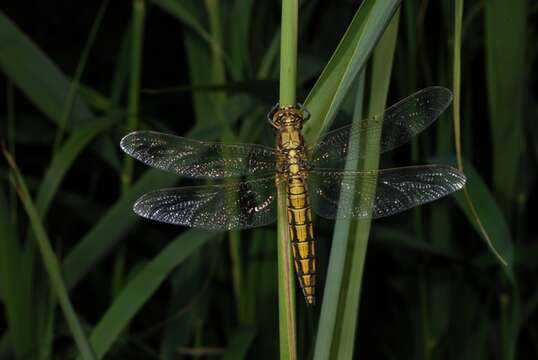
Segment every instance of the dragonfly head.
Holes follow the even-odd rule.
[[[304,108],[301,103],[296,106],[292,105],[281,107],[278,103],[275,106],[267,116],[268,120],[272,126],[278,129],[288,126],[302,128],[303,123],[310,115]]]

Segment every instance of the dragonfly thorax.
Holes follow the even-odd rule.
[[[279,129],[277,137],[277,148],[280,154],[280,161],[278,165],[278,169],[280,174],[287,178],[298,176],[304,177],[308,171],[306,150],[303,137],[300,128],[292,126],[286,126]]]

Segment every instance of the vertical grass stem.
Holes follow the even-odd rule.
[[[288,234],[286,199],[286,191],[285,182],[277,185],[278,209],[278,279],[280,346],[280,359],[296,359],[296,337],[295,314],[294,284],[293,272]],[[297,42],[298,26],[298,0],[283,0],[282,4],[280,70],[280,91],[279,102],[281,106],[295,105],[296,101]]]

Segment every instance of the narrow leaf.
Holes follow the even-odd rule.
[[[102,358],[140,309],[157,290],[173,269],[194,253],[217,233],[193,229],[185,232],[174,240],[167,246],[128,282],[92,332],[90,341],[98,357]]]
[[[83,359],[91,360],[95,358],[68,295],[62,276],[58,260],[52,248],[45,230],[41,221],[37,210],[31,198],[25,183],[16,165],[10,155],[4,149],[4,155],[13,170],[14,175],[13,184],[16,188],[20,199],[23,204],[29,218],[43,261],[45,268],[49,275],[51,283],[77,346]]]
[[[465,174],[467,178],[467,183],[466,187],[468,195],[474,205],[474,211],[469,205],[465,193],[459,192],[454,195],[457,203],[479,236],[483,238],[496,256],[506,262],[509,272],[511,272],[511,266],[513,262],[513,247],[508,224],[497,202],[485,183],[470,161],[464,161]],[[478,215],[480,222],[476,221]],[[484,234],[488,234],[486,238]]]
[[[374,48],[400,3],[400,0],[386,0],[380,1],[366,0],[360,6],[345,34],[324,70],[305,101],[305,106],[312,115],[310,120],[304,125],[304,134],[308,143],[314,143],[321,133],[329,128],[343,100],[356,76],[364,66]]]

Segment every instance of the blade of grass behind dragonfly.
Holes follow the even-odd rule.
[[[77,243],[69,252],[64,259],[62,266],[66,284],[69,289],[73,287],[88,273],[90,269],[108,253],[138,221],[140,218],[133,213],[132,208],[133,203],[143,194],[153,189],[169,187],[175,184],[178,180],[176,175],[155,169],[149,169],[129,189],[121,198],[116,201],[99,220]],[[208,134],[207,140],[215,140],[220,131],[220,126],[215,126]],[[196,127],[189,135],[196,137],[197,131]]]
[[[339,359],[353,359],[355,339],[359,310],[361,289],[364,266],[371,223],[371,219],[355,221],[348,235],[350,237],[347,257],[344,272],[343,291],[341,301],[341,305],[338,310],[336,329],[336,336],[333,353]],[[398,30],[399,12],[396,12],[375,50],[372,62],[372,71],[371,86],[368,115],[370,116],[381,113],[385,108],[392,70],[392,66]],[[362,144],[359,149],[365,150],[366,156],[359,164],[358,170],[363,171],[377,170],[379,161],[379,134],[368,134],[359,140]],[[371,202],[363,205],[370,207],[374,205]],[[359,178],[358,187],[363,186]]]
[[[133,0],[132,5],[130,47],[130,54],[127,113],[127,121],[125,133],[129,133],[138,129],[140,120],[140,86],[142,74],[142,70],[144,39],[144,33],[146,14],[146,5],[145,0]],[[111,289],[111,296],[114,298],[118,293],[124,283],[126,274],[126,257],[127,249],[126,244],[122,244],[120,248],[116,252],[112,274]],[[121,192],[125,193],[131,185],[134,169],[134,158],[126,154],[123,154],[123,165],[120,177]]]
[[[518,285],[515,280],[512,268],[513,258],[513,245],[507,221],[498,203],[470,161],[463,159],[464,168],[467,179],[466,192],[459,192],[455,194],[457,204],[479,235],[483,237],[484,229],[487,229],[488,237],[493,245],[505,259],[508,265],[503,267],[508,278],[512,283],[511,297],[505,292],[499,295],[499,300],[501,304],[501,311],[504,315],[500,338],[502,342],[503,355],[502,359],[513,359],[520,323],[520,305],[518,293]],[[476,222],[477,214],[480,214],[480,222]],[[470,199],[473,199],[473,207],[469,206]]]
[[[129,77],[128,100],[127,109],[128,107],[126,130],[127,134],[137,129],[139,122],[139,100],[142,63],[143,42],[145,21],[145,4],[144,0],[134,0],[132,8],[132,26],[130,68]],[[125,192],[130,185],[132,179],[134,167],[134,159],[124,153],[124,160],[121,178],[122,191]]]
[[[458,165],[460,171],[464,171],[461,147],[461,120],[460,115],[461,93],[461,62],[462,30],[463,4],[463,0],[456,0],[455,5],[454,52],[453,75],[454,101],[454,108],[453,112],[454,120],[455,146]],[[507,272],[510,279],[513,279],[511,268],[512,260],[512,249],[510,237],[499,236],[495,233],[491,239],[488,227],[482,221],[483,213],[475,209],[480,203],[474,203],[472,195],[469,190],[471,184],[469,180],[468,186],[464,188],[463,193],[468,206],[465,211],[473,225],[478,230],[480,235],[501,264],[507,266]],[[494,79],[490,79],[489,87],[494,87],[498,85],[492,83]],[[517,132],[518,123],[514,121],[515,127],[513,131]],[[518,163],[512,156],[510,164]],[[504,121],[500,117],[491,121]],[[492,47],[497,45],[489,44],[488,46]],[[494,58],[491,62],[496,62]],[[492,89],[491,93],[496,93]],[[497,224],[505,223],[503,222]]]
[[[36,207],[42,219],[44,218],[57,191],[65,175],[80,153],[99,135],[119,122],[122,114],[117,114],[112,117],[105,117],[80,128],[74,132],[59,150],[55,154],[46,172],[39,190],[36,201]]]
[[[0,66],[6,74],[27,97],[32,103],[55,123],[59,125],[61,122],[63,105],[69,88],[69,80],[60,70],[4,13],[0,11]],[[84,103],[78,98],[74,100],[72,113],[74,121],[67,127],[69,129],[92,116],[91,112]]]
[[[206,250],[209,247],[206,245],[198,250],[196,256],[192,255],[175,270],[169,281],[173,290],[173,295],[167,310],[168,315],[165,321],[166,327],[161,346],[161,353],[160,355],[163,360],[170,360],[177,359],[178,348],[183,348],[187,346],[195,331],[197,323],[206,319],[209,312],[209,307],[212,306],[211,299],[214,293],[211,285],[215,270],[215,255],[207,256]],[[159,330],[160,326],[157,325],[155,330]],[[200,253],[205,254],[200,257]]]
[[[361,5],[334,53],[306,99],[305,106],[311,114],[310,120],[305,124],[303,132],[307,143],[312,145],[323,132],[329,128],[350,86],[358,73],[364,66],[377,42],[400,4],[400,0],[386,0],[380,1],[366,0]]]
[[[489,109],[492,136],[494,185],[508,220],[514,203],[516,177],[517,171],[505,171],[514,165],[518,167],[522,150],[523,94],[525,86],[524,73],[526,2],[518,0],[509,6],[499,1],[486,3],[486,56]],[[499,298],[501,316],[500,345],[503,359],[514,359],[519,331],[521,312],[518,286],[513,270],[513,245],[505,218],[495,205],[485,185],[481,184],[478,174],[472,169],[469,177],[469,163],[465,162],[468,183],[463,192],[457,197],[458,203],[500,263],[504,265],[503,269],[512,285],[512,296],[501,294]],[[460,121],[461,54],[463,0],[455,0],[455,14],[454,71],[454,122],[458,163],[460,170],[465,169],[461,151]],[[464,197],[466,205],[462,205]],[[512,54],[507,58],[506,53]],[[484,207],[489,202],[490,206]]]
[[[139,219],[139,217],[133,213],[132,208],[133,204],[140,196],[149,191],[158,188],[170,187],[177,182],[177,176],[171,173],[166,173],[156,169],[152,169],[145,172],[144,175],[125,192],[119,200],[115,202],[99,220],[77,243],[68,253],[64,259],[63,264],[63,272],[65,275],[66,286],[70,289],[76,285],[88,272],[91,268],[107,254],[128,232]]]
[[[230,72],[234,80],[238,80],[242,78],[245,70],[251,70],[251,65],[249,62],[251,58],[249,54],[249,38],[251,27],[251,21],[254,2],[253,0],[234,0],[232,5],[231,14],[226,18],[231,19],[225,28],[229,29],[229,34],[227,38],[229,40],[230,56]]]
[[[104,99],[107,104],[103,109],[104,110],[112,111],[113,107],[119,107],[121,96],[127,82],[129,75],[129,56],[131,52],[132,40],[132,28],[131,19],[125,26],[125,28],[120,46],[117,53],[114,71],[109,91],[109,97]]]
[[[314,352],[314,359],[324,359],[328,358],[333,343],[336,337],[337,331],[338,304],[342,295],[343,287],[342,283],[343,279],[346,255],[348,250],[348,245],[352,230],[352,221],[347,219],[340,219],[335,222],[327,274],[325,284],[323,300]],[[363,113],[363,108],[365,75],[363,71],[359,75],[357,89],[355,97],[354,118],[361,118]],[[349,198],[339,198],[339,212],[344,208],[349,209],[355,199]],[[346,161],[345,169],[349,171],[357,171],[358,161]],[[350,140],[349,149],[354,152],[359,150],[358,139]],[[357,186],[352,183],[345,186]]]
[[[0,186],[0,233],[3,237],[0,241],[0,281],[2,285],[2,300],[4,307],[10,346],[16,358],[23,358],[27,356],[29,351],[33,346],[32,331],[30,330],[32,322],[27,316],[31,313],[25,309],[24,291],[20,284],[21,265],[22,249],[18,241],[16,224],[8,206],[10,203],[5,195],[3,186]],[[3,354],[7,359],[9,354]]]
[[[256,333],[252,328],[245,327],[239,329],[233,334],[227,347],[221,359],[224,360],[235,360],[246,359],[247,357],[248,350],[255,337]]]
[[[226,80],[226,75],[225,64],[222,50],[223,48],[223,33],[221,23],[221,15],[220,2],[216,0],[206,0],[205,3],[209,21],[210,33],[213,39],[210,48],[211,70],[211,79],[213,84],[225,84]],[[229,246],[229,250],[232,272],[232,282],[235,296],[237,317],[240,323],[245,323],[245,301],[243,283],[243,267],[241,253],[241,235],[239,231],[230,231],[228,234]],[[222,133],[221,140],[226,143],[235,143],[237,138],[231,128],[226,106],[229,99],[225,93],[217,93],[211,95],[209,99],[212,101],[217,117],[214,121],[220,122],[222,127]],[[232,71],[235,64],[232,61]]]
[[[184,40],[186,51],[190,82],[193,86],[212,83],[212,73],[207,70],[211,65],[210,53],[202,40],[189,32],[184,34]],[[195,118],[198,124],[211,124],[212,119],[216,119],[217,114],[211,98],[211,94],[204,92],[195,92],[192,94],[193,100],[193,106]]]
[[[218,236],[218,233],[194,229],[190,229],[179,236],[163,249],[126,284],[91,333],[90,342],[98,358],[102,358],[108,351],[140,309],[157,290],[170,273],[173,270],[213,237]]]
[[[304,129],[305,137],[308,143],[313,144],[322,132],[329,127],[332,120],[331,113],[335,112],[346,93],[349,87],[341,84],[349,84],[364,66],[376,42],[382,35],[400,1],[382,1],[378,2],[366,0],[359,8],[345,34],[319,79],[307,98],[305,105],[312,115],[311,120],[306,123]],[[314,359],[325,359],[329,356],[334,337],[317,334]],[[321,332],[325,324],[334,324],[336,313],[330,310],[338,307],[338,298],[323,303],[319,328]],[[329,267],[326,278],[337,277],[339,276],[331,274],[333,270]],[[334,327],[327,330],[333,332]],[[325,292],[324,297],[329,295]]]
[[[97,136],[116,123],[122,117],[116,114],[116,119],[107,117],[80,127],[71,134],[69,138],[54,154],[51,162],[40,185],[35,204],[36,210],[42,221],[46,218],[47,213],[53,199],[66,173],[79,155]],[[54,331],[55,299],[52,292],[46,286],[36,287],[32,285],[40,298],[44,299],[48,297],[50,301],[41,301],[34,305],[36,317],[41,320],[38,328],[38,338],[41,339],[40,344],[44,343],[44,346],[39,346],[39,359],[45,359],[50,357],[50,352],[54,335]],[[27,242],[28,246],[33,246],[34,242],[31,230],[31,225],[29,225],[27,233]],[[27,256],[32,256],[33,251],[26,251]]]
[[[325,285],[323,292],[323,300],[318,327],[314,353],[314,359],[324,359],[328,358],[334,338],[336,329],[336,324],[339,302],[342,290],[342,282],[346,253],[348,249],[348,242],[351,229],[351,221],[340,219],[335,222],[332,240],[331,249]],[[364,89],[364,81],[365,75],[362,71],[358,77],[355,98],[354,118],[358,118],[362,117],[363,111]],[[358,162],[348,160],[346,163],[346,170],[353,171],[357,170]],[[354,199],[348,199],[340,198],[340,208],[349,208]],[[357,149],[359,145],[358,143],[349,143],[349,149]]]
[[[262,59],[257,72],[256,77],[261,79],[272,78],[273,72],[272,70],[278,58],[281,33],[280,35],[280,28],[273,34],[273,37]]]
[[[95,39],[97,33],[101,25],[102,20],[108,7],[109,0],[103,0],[94,21],[92,26],[76,69],[72,79],[71,80],[65,101],[63,103],[63,107],[58,129],[53,146],[53,154],[56,152],[62,140],[66,128],[69,122],[74,104],[78,91],[78,89],[83,72],[86,67],[86,63]]]
[[[36,203],[38,213],[43,217],[61,180],[75,158],[91,139],[108,126],[108,121],[100,120],[88,122],[87,126],[78,120],[73,126],[69,126],[73,133],[72,137],[61,151],[55,153],[51,164],[40,187]],[[48,103],[50,113],[59,114],[60,118],[51,118],[59,124],[59,134],[68,127],[67,119],[72,114],[81,116],[85,105],[76,96],[77,88],[90,49],[96,32],[100,25],[107,4],[104,2],[99,10],[99,14],[93,25],[74,79],[72,81],[66,96],[63,108],[58,104]],[[22,54],[37,56],[31,60],[40,72],[39,76],[48,77],[41,73],[49,71],[54,75],[63,76],[54,66],[46,56],[6,19],[0,22],[3,26],[0,32],[5,38],[20,40],[20,44],[7,44],[10,51],[18,51]],[[53,335],[53,325],[52,312],[53,307],[46,301],[41,301],[22,312],[26,314],[32,314],[37,323],[33,328],[40,340],[37,345],[40,358],[47,357],[46,351],[49,345],[41,346],[40,344],[49,342]],[[42,89],[50,96],[62,97],[62,87],[52,87],[46,82],[38,82],[33,78],[31,84],[26,84],[27,79],[18,72],[23,70],[12,66],[15,64],[7,64],[5,69],[11,78],[16,80],[18,85],[37,106],[39,103]],[[42,288],[34,286],[34,242],[29,240],[32,236],[31,226],[29,226],[27,246],[20,263],[26,264],[24,271],[19,272],[20,280],[20,287],[29,287],[28,291],[33,291],[34,295],[44,299],[48,297],[40,291],[45,289],[45,284]],[[89,112],[84,112],[84,116],[90,116]],[[5,58],[9,56],[8,52],[3,54]],[[79,109],[78,114],[74,109]]]
[[[428,320],[423,322],[421,334],[422,338],[423,353],[431,358],[442,346],[442,340],[448,330],[451,318],[454,311],[450,298],[451,286],[458,286],[453,278],[446,280],[446,271],[442,269],[431,269],[422,265],[421,270],[421,276],[425,284],[419,294],[421,300],[426,306],[421,310],[423,319]],[[427,234],[423,242],[449,252],[453,251],[453,241],[455,232],[453,228],[453,218],[451,208],[445,203],[433,203],[430,207],[430,220],[426,227]],[[433,151],[439,155],[453,153],[453,139],[452,124],[450,120],[450,111],[445,111],[435,125],[436,129],[436,139]],[[450,74],[447,70],[451,64],[447,61],[451,50],[451,43],[447,41],[439,46],[435,64],[436,83],[443,84],[449,83]],[[443,3],[443,15],[447,20],[437,27],[448,30],[442,32],[441,37],[448,40],[451,27],[446,24],[451,22],[453,17],[452,3]],[[421,52],[427,51],[422,47]]]
[[[13,171],[13,184],[16,188],[20,199],[23,204],[32,226],[43,261],[46,270],[50,278],[51,284],[63,312],[68,325],[82,358],[90,360],[95,359],[93,352],[81,326],[78,318],[71,302],[61,274],[60,265],[51,245],[36,208],[31,198],[23,178],[10,155],[4,150],[4,155]]]
[[[29,350],[35,347],[36,336],[32,302],[32,285],[22,287],[20,283],[27,284],[32,281],[24,282],[33,276],[21,266],[27,257],[27,252],[23,252],[23,248],[19,236],[17,227],[18,217],[17,195],[15,187],[9,186],[9,201],[4,195],[3,186],[0,186],[0,234],[4,235],[0,243],[1,249],[0,267],[2,290],[2,301],[4,305],[7,324],[7,330],[4,337],[10,345],[9,354],[0,354],[0,358],[15,355],[21,357],[27,356]],[[15,118],[14,87],[11,81],[7,83],[7,120],[8,124],[7,135],[8,149],[15,157]]]
[[[4,13],[0,10],[0,67],[6,75],[29,100],[39,110],[44,114],[55,124],[59,126],[62,120],[63,105],[69,90],[70,84],[69,80],[44,52],[25,35]],[[71,119],[65,128],[66,132],[71,132],[79,126],[93,120],[92,113],[79,96],[73,100]],[[111,147],[111,143],[101,139],[93,148],[106,163],[110,164],[113,168],[118,169],[116,146]]]
[[[210,45],[213,41],[211,36],[207,30],[203,27],[194,14],[190,9],[180,2],[173,0],[150,0],[154,5],[160,7],[164,11],[180,20],[184,24],[188,26],[196,34],[203,39]]]
[[[526,84],[525,69],[526,20],[527,16],[526,8],[528,2],[524,0],[516,0],[508,2],[500,0],[485,1],[485,35],[487,83],[490,125],[492,140],[493,177],[494,191],[500,200],[501,206],[510,221],[514,203],[519,166],[524,149],[523,118],[523,110]]]

